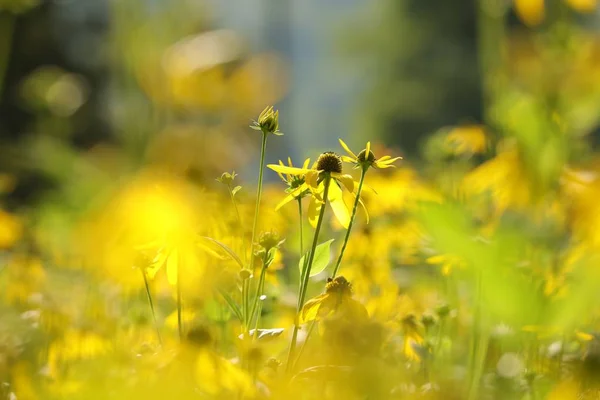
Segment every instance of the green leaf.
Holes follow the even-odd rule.
[[[241,186],[237,186],[233,188],[231,192],[233,197],[234,196],[235,196],[238,191],[242,189],[242,187]]]
[[[241,322],[243,319],[242,313],[239,307],[230,295],[224,291],[219,289],[219,292],[230,308],[239,320]]]
[[[219,241],[209,237],[203,236],[199,236],[199,238],[209,242],[215,244],[225,251],[229,257],[235,261],[241,268],[245,268],[241,260],[233,250],[229,247],[223,243]]]
[[[330,250],[331,244],[335,239],[331,239],[327,241],[316,246],[315,253],[312,266],[310,273],[311,277],[316,275],[323,271],[329,265],[330,259]],[[305,268],[305,259],[307,260],[309,259],[305,257],[310,253],[306,253],[299,261],[299,268],[301,276],[304,276],[303,271],[307,266]]]
[[[256,339],[260,341],[265,341],[273,339],[280,336],[284,332],[285,328],[273,328],[269,329],[257,329],[259,330],[252,329],[248,332],[250,337],[254,337],[255,332],[256,330]],[[242,340],[244,339],[244,334],[241,334],[237,337]]]

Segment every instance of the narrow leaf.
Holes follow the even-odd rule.
[[[239,307],[228,293],[224,291],[219,289],[219,292],[237,318],[238,318],[240,322],[243,320],[242,313]]]
[[[223,243],[219,241],[209,237],[204,236],[200,236],[198,237],[202,239],[208,241],[217,245],[223,250],[226,252],[229,257],[235,261],[242,269],[244,266],[241,260],[233,250],[229,247]]]

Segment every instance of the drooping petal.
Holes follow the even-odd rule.
[[[305,190],[307,189],[306,184],[303,184],[289,193],[283,200],[278,203],[275,209],[275,210],[279,210],[282,206],[293,200]]]
[[[354,192],[354,181],[352,176],[348,174],[343,174],[337,173],[333,172],[335,173],[331,173],[331,176],[340,182],[350,193]]]
[[[329,203],[330,203],[335,216],[342,226],[347,229],[350,221],[350,214],[346,205],[343,199],[341,188],[336,184],[331,184],[329,191]]]
[[[356,160],[353,158],[347,156],[343,156],[342,154],[341,158],[343,162],[351,163],[356,164]]]
[[[366,219],[366,223],[369,224],[370,220],[370,217],[366,207],[361,197],[359,200],[359,204],[361,205],[363,210],[365,214]]]
[[[353,153],[350,149],[342,139],[339,139],[340,144],[343,148],[349,155],[353,157],[354,160],[357,159],[357,155]]]
[[[299,168],[293,167],[289,167],[284,165],[270,164],[266,166],[276,172],[281,173],[293,175],[304,175],[313,170],[309,169]]]
[[[319,311],[323,303],[327,298],[328,294],[321,294],[307,301],[302,309],[299,322],[300,324],[317,319],[318,315],[319,315]]]
[[[312,189],[310,190],[316,190],[318,187],[318,182],[319,172],[311,169],[306,173],[305,177],[305,181],[307,185]]]
[[[307,213],[309,222],[313,228],[316,227],[321,207],[323,206],[323,203],[318,201],[314,196],[311,196]]]

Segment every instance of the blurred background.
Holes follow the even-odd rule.
[[[464,383],[460,374],[443,373],[463,364],[480,335],[506,323],[517,339],[490,344],[490,352],[470,364],[473,396],[485,368],[511,384],[516,399],[534,387],[535,376],[544,376],[543,393],[562,380],[563,358],[587,360],[586,342],[597,346],[600,316],[596,316],[598,272],[600,207],[597,200],[600,193],[600,10],[594,0],[0,0],[0,278],[2,327],[28,323],[31,310],[45,315],[44,332],[37,325],[5,330],[18,345],[0,347],[0,376],[12,381],[44,371],[52,384],[42,389],[60,398],[70,387],[68,365],[104,354],[110,340],[135,364],[129,348],[156,341],[144,294],[149,278],[157,299],[158,326],[177,344],[173,282],[139,266],[140,254],[147,252],[168,269],[167,259],[195,233],[221,239],[246,258],[260,145],[259,135],[248,127],[268,104],[279,110],[282,138],[269,138],[266,164],[291,156],[295,164],[326,150],[340,151],[338,137],[358,152],[371,140],[375,154],[404,157],[397,170],[372,173],[367,181],[380,195],[364,194],[374,222],[367,226],[357,222],[343,274],[354,281],[355,297],[367,307],[370,317],[390,331],[391,361],[404,380],[427,384],[427,354],[446,351],[437,377],[452,379],[447,392]],[[272,326],[292,326],[296,292],[297,232],[295,211],[273,212],[284,192],[276,174],[267,170],[265,194],[259,229],[279,229],[290,247],[277,261],[282,270],[270,276],[265,320]],[[230,263],[215,273],[211,257],[199,255],[184,289],[189,322],[207,321],[222,328],[221,354],[235,356],[238,327],[214,288],[239,296],[237,265],[220,257],[218,265]],[[232,169],[240,174],[242,184],[236,221],[227,193],[215,178]],[[528,368],[495,368],[506,349]],[[334,221],[323,230],[341,240],[342,229]],[[81,354],[69,351],[69,342],[83,342]],[[325,275],[311,289],[310,297],[322,291]],[[435,331],[436,344],[427,348],[424,337]],[[288,342],[280,342],[274,354],[283,354]],[[563,347],[549,355],[545,350],[556,343]],[[492,289],[481,294],[478,278]],[[77,300],[86,303],[85,313],[76,307]],[[16,368],[25,359],[29,373]],[[485,315],[482,322],[473,322],[472,315]],[[123,360],[115,356],[109,363],[114,367]],[[421,366],[403,369],[407,360]],[[51,385],[62,380],[60,391]]]

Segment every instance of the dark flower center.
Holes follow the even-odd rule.
[[[340,157],[336,153],[332,152],[325,152],[320,155],[317,161],[317,170],[319,170],[331,173],[333,172],[338,173],[342,173],[342,161]]]
[[[375,161],[375,157],[372,151],[369,151],[368,157],[367,158],[365,157],[366,153],[366,149],[364,149],[358,154],[357,158],[359,162],[364,162],[366,161],[373,162]]]
[[[350,283],[343,276],[339,276],[333,279],[328,279],[328,283],[326,285],[326,293],[332,294],[334,293],[342,295],[346,295],[350,296],[352,293],[352,287]]]

